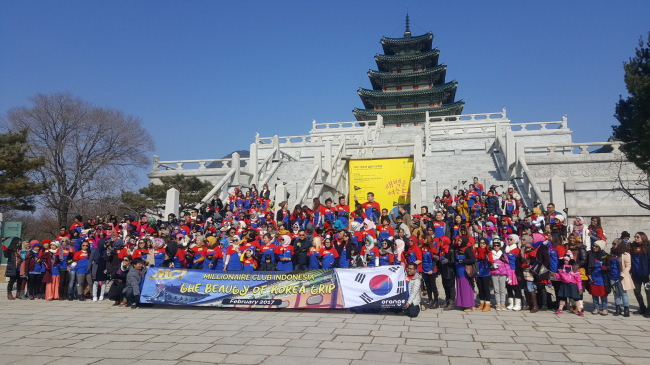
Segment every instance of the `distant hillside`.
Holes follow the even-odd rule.
[[[247,150],[238,150],[230,153],[220,158],[223,159],[230,159],[235,152],[239,154],[241,158],[246,158],[250,157],[250,152]],[[205,167],[210,168],[218,168],[222,167],[223,164],[220,162],[214,162],[209,164]]]

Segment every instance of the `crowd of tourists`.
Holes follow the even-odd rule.
[[[224,202],[216,195],[201,207],[178,217],[172,214],[165,218],[146,215],[84,219],[80,216],[50,239],[22,242],[16,237],[3,249],[7,262],[7,299],[86,300],[100,301],[108,298],[117,306],[137,307],[141,280],[147,266],[182,268],[209,271],[282,271],[372,267],[387,265],[402,265],[405,269],[410,292],[406,307],[410,316],[417,316],[419,311],[434,308],[489,311],[528,310],[532,313],[548,310],[584,316],[584,295],[589,292],[593,306],[592,314],[608,315],[610,293],[614,299],[614,315],[630,316],[628,291],[632,289],[639,305],[638,314],[649,316],[642,293],[648,294],[649,267],[648,238],[642,231],[631,235],[624,231],[620,238],[607,241],[599,217],[591,217],[588,223],[581,217],[569,218],[550,203],[543,212],[539,206],[521,213],[520,197],[512,187],[500,192],[495,185],[486,190],[475,177],[472,185],[453,194],[447,190],[418,212],[409,212],[409,206],[381,207],[370,192],[361,203],[355,195],[352,209],[344,195],[336,200],[314,198],[312,207],[297,205],[291,209],[286,201],[274,205],[267,185],[259,190],[253,185],[246,189],[235,188]],[[438,289],[438,280],[444,289],[442,303]]]

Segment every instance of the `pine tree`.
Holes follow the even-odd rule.
[[[613,126],[614,137],[625,143],[623,150],[628,160],[632,162],[646,174],[650,174],[650,31],[644,46],[643,38],[639,40],[639,47],[635,49],[635,57],[630,58],[629,62],[624,63],[625,76],[624,78],[629,97],[625,99],[621,97],[617,103],[615,116],[621,124]]]
[[[0,211],[17,210],[27,210],[32,211],[36,209],[33,203],[34,197],[40,194],[44,189],[44,184],[33,182],[28,175],[33,171],[43,166],[44,162],[42,158],[28,158],[27,155],[28,148],[27,143],[27,130],[19,131],[21,132],[0,134]]]

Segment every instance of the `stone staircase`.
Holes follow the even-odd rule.
[[[472,183],[474,176],[478,177],[480,182],[487,189],[492,185],[497,185],[499,192],[508,188],[509,181],[503,178],[493,159],[492,155],[488,153],[476,154],[452,155],[440,155],[424,156],[425,166],[423,170],[424,179],[427,183],[426,187],[425,202],[429,203],[438,195],[442,195],[444,189],[450,189],[454,193],[463,187],[466,188]]]

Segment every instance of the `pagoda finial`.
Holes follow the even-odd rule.
[[[404,33],[404,37],[411,37],[410,25],[409,16],[407,12],[406,17],[406,28]]]

